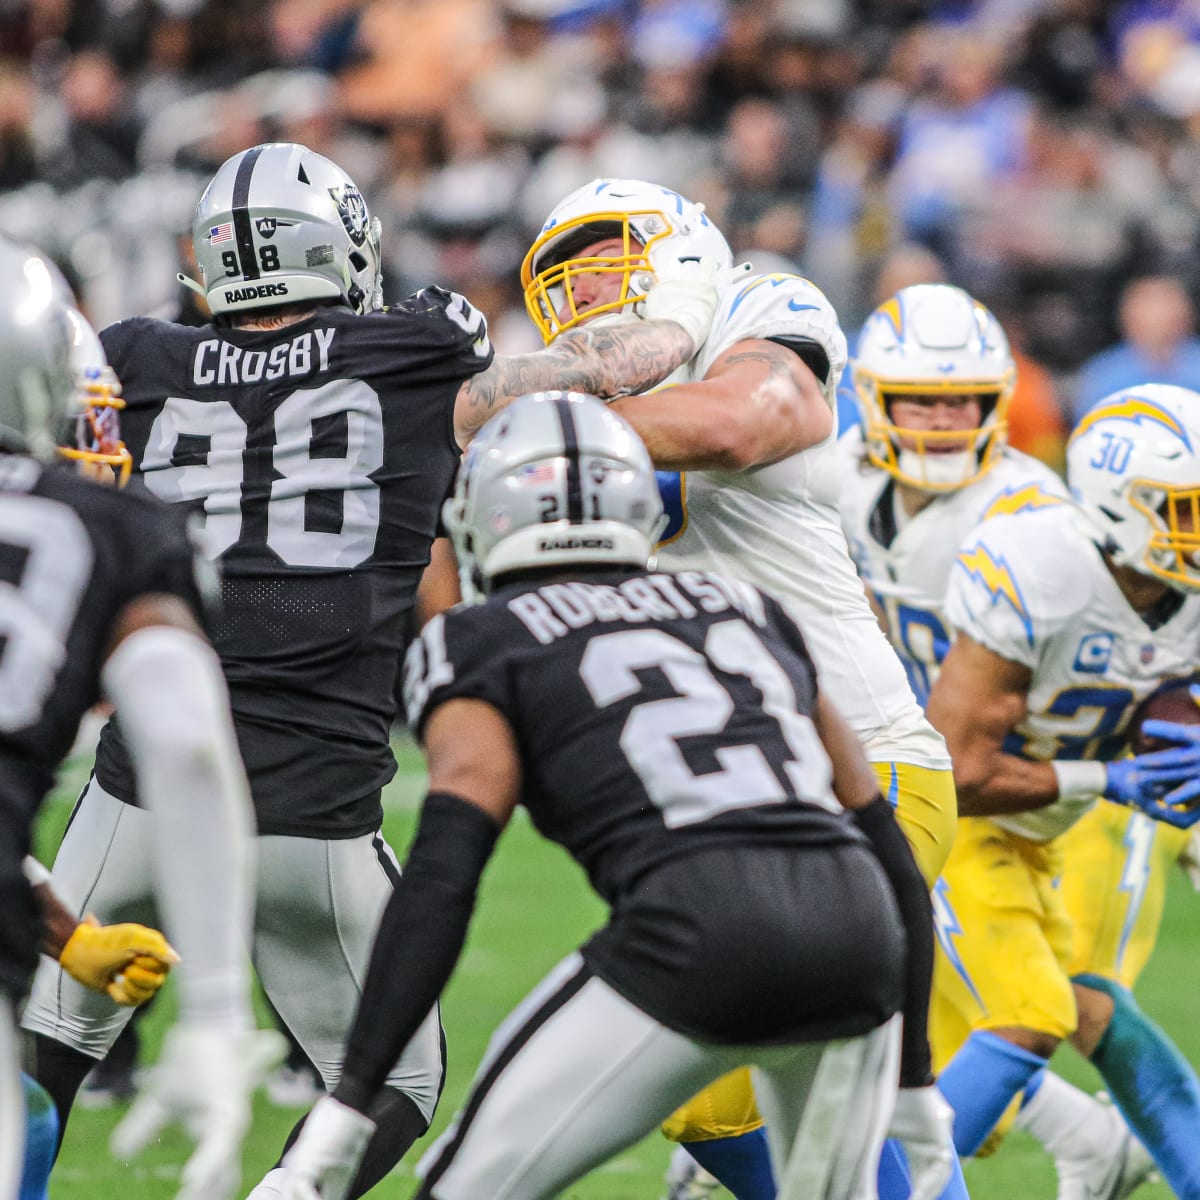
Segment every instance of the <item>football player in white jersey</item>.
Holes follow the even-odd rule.
[[[983,522],[963,545],[950,575],[945,614],[958,633],[930,693],[928,712],[951,746],[963,819],[938,892],[957,967],[955,1002],[971,1034],[938,1081],[956,1111],[955,1138],[961,1156],[975,1152],[1018,1092],[1041,1070],[1060,1041],[1069,1037],[1097,1068],[1114,1100],[1178,1197],[1200,1198],[1200,1083],[1192,1069],[1119,981],[1092,972],[1071,974],[1072,929],[1061,886],[1064,835],[1102,796],[1185,828],[1200,816],[1178,802],[1200,789],[1200,751],[1189,727],[1146,722],[1148,736],[1163,736],[1171,748],[1135,758],[1119,758],[1133,708],[1168,678],[1194,673],[1200,654],[1200,395],[1182,388],[1148,384],[1111,395],[1082,420],[1068,445],[1068,481],[1076,503],[996,515]]]
[[[988,517],[1060,506],[1069,498],[1063,482],[1048,467],[1006,445],[1007,411],[1017,372],[1004,332],[990,312],[962,289],[944,284],[921,284],[900,289],[868,318],[850,368],[863,421],[838,441],[845,460],[840,512],[850,550],[918,697],[924,702],[951,643],[944,601],[957,551],[973,529]],[[1124,1194],[1152,1169],[1152,1162],[1115,1111],[1053,1075],[1043,1075],[1031,1083],[1015,1121],[1054,1154],[1059,1177],[1059,1200]],[[930,1022],[937,1071],[941,1069],[969,1034],[953,1005],[941,1003],[936,991]],[[1141,821],[1165,835],[1181,835],[1125,808],[1104,805],[1095,818]],[[944,924],[937,982],[954,970],[956,948]]]
[[[726,241],[699,205],[666,188],[636,180],[598,179],[572,192],[551,212],[521,267],[527,307],[547,343],[585,321],[634,319],[657,273],[689,259],[715,258],[726,270],[716,315],[700,352],[657,391],[619,399],[613,405],[642,436],[656,465],[669,522],[657,554],[668,570],[708,568],[750,581],[779,595],[805,632],[825,690],[857,734],[903,827],[924,875],[931,886],[948,854],[957,815],[945,742],[927,722],[866,600],[842,535],[837,507],[842,466],[836,449],[835,395],[846,358],[846,340],[830,303],[814,284],[795,275],[734,270]],[[692,1151],[741,1200],[774,1196],[759,1119],[745,1071],[715,1085],[674,1116],[663,1130]]]

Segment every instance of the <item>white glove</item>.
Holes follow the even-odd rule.
[[[344,1200],[366,1146],[375,1130],[375,1123],[361,1113],[328,1096],[319,1100],[310,1113],[297,1140],[281,1162],[285,1172],[281,1186],[281,1200]]]
[[[656,271],[655,281],[635,310],[643,319],[672,321],[683,327],[693,342],[693,356],[699,351],[708,335],[719,300],[718,279],[720,271],[716,260],[711,257],[671,263]]]
[[[241,1143],[251,1120],[251,1094],[268,1071],[285,1057],[287,1042],[276,1030],[255,1030],[238,1033],[180,1021],[167,1032],[161,1055],[125,1117],[112,1132],[109,1149],[116,1158],[127,1161],[138,1154],[168,1123],[181,1123],[197,1144],[182,1173],[182,1187],[176,1200],[228,1200],[241,1181]]]
[[[907,1155],[912,1187],[911,1200],[934,1200],[941,1195],[952,1174],[954,1158],[953,1135],[954,1112],[935,1086],[918,1088],[902,1088],[898,1091],[896,1105],[887,1135],[899,1141]]]

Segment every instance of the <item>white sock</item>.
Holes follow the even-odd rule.
[[[1029,1133],[1055,1158],[1079,1159],[1111,1151],[1113,1129],[1112,1112],[1106,1105],[1047,1070],[1036,1094],[1019,1112],[1014,1122],[1015,1127]]]
[[[282,1195],[282,1184],[284,1173],[282,1168],[276,1167],[267,1172],[263,1179],[252,1191],[246,1200],[278,1200]]]

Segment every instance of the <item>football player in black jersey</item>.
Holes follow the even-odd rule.
[[[516,395],[547,386],[578,386],[610,396],[643,390],[693,356],[716,305],[710,264],[689,262],[645,296],[645,321],[582,330],[533,355],[494,357],[483,316],[460,295],[430,286],[389,309],[381,308],[379,228],[352,181],[335,164],[302,146],[279,143],[244,150],[220,168],[198,202],[192,241],[214,323],[196,328],[138,318],[103,331],[104,348],[123,385],[122,432],[144,486],[161,498],[197,514],[207,554],[222,567],[222,614],[212,636],[224,668],[258,822],[258,890],[252,957],[271,1001],[332,1088],[340,1077],[344,1040],[380,916],[399,872],[381,834],[380,791],[396,770],[389,739],[403,627],[462,448],[491,414]],[[97,913],[154,914],[143,879],[133,778],[119,718],[102,732],[93,779],[66,836],[54,874],[96,881],[91,902]],[[67,1107],[89,1066],[111,1046],[125,1016],[46,967],[39,972],[22,1024],[37,1035],[52,1095]],[[433,1011],[392,1070],[374,1111],[380,1131],[353,1192],[360,1195],[390,1168],[431,1120],[443,1078],[442,1033]],[[259,1200],[279,1195],[271,1172],[252,1194]]]
[[[82,479],[61,460],[55,437],[78,398],[71,367],[73,335],[88,331],[56,269],[37,253],[0,238],[0,1092],[0,1197],[13,1196],[22,1162],[22,1102],[17,1083],[13,1010],[27,989],[40,944],[49,950],[62,937],[45,935],[22,864],[30,846],[32,821],[85,714],[102,696],[120,708],[141,784],[153,808],[146,829],[145,876],[150,887],[157,871],[164,920],[181,952],[181,1019],[170,1032],[155,1076],[121,1130],[116,1146],[127,1156],[169,1120],[186,1118],[201,1142],[184,1175],[187,1197],[227,1197],[238,1179],[240,1142],[249,1119],[249,1094],[280,1039],[254,1033],[244,953],[251,906],[251,811],[218,662],[201,631],[194,552],[180,515],[143,493],[123,492]],[[166,966],[164,948],[137,936],[146,961],[126,955],[129,971],[123,983],[108,954],[121,949],[118,930],[99,941],[87,934],[73,953],[76,930],[63,949],[73,979],[104,994],[106,1004],[129,1004],[153,989],[154,960]],[[97,425],[82,407],[77,414],[85,460],[91,460]],[[77,922],[89,908],[87,893],[57,888]],[[107,470],[107,445],[96,450]]]
[[[648,452],[628,424],[593,397],[558,392],[526,397],[490,422],[470,449],[445,516],[464,572],[464,594],[486,600],[434,618],[408,653],[404,683],[408,715],[427,752],[430,788],[405,873],[385,914],[337,1089],[318,1104],[285,1163],[284,1200],[341,1200],[373,1124],[367,1115],[393,1061],[449,978],[463,944],[480,874],[515,806],[523,802],[538,830],[573,854],[611,910],[610,923],[555,969],[496,1034],[462,1111],[421,1163],[419,1197],[458,1200],[547,1198],[650,1130],[702,1084],[748,1061],[757,1066],[782,1196],[844,1200],[872,1197],[879,1150],[901,1085],[942,1183],[949,1173],[949,1110],[933,1088],[925,1026],[932,961],[932,911],[923,879],[853,735],[822,695],[801,634],[779,603],[751,585],[704,572],[658,573],[647,566],[663,520]]]

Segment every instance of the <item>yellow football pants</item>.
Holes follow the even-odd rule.
[[[873,763],[884,796],[895,805],[897,817],[926,881],[932,886],[948,857],[955,834],[957,806],[951,770],[934,770],[907,763]],[[749,1069],[742,1068],[716,1080],[664,1122],[661,1130],[668,1139],[680,1142],[704,1141],[736,1136],[758,1129],[763,1123],[754,1100]]]
[[[1091,973],[1112,980],[1132,990],[1151,955],[1159,934],[1169,873],[1186,850],[1191,833],[1154,820],[1131,809],[1102,800],[1060,839],[1064,856],[1063,897],[1073,924],[1069,974]]]

